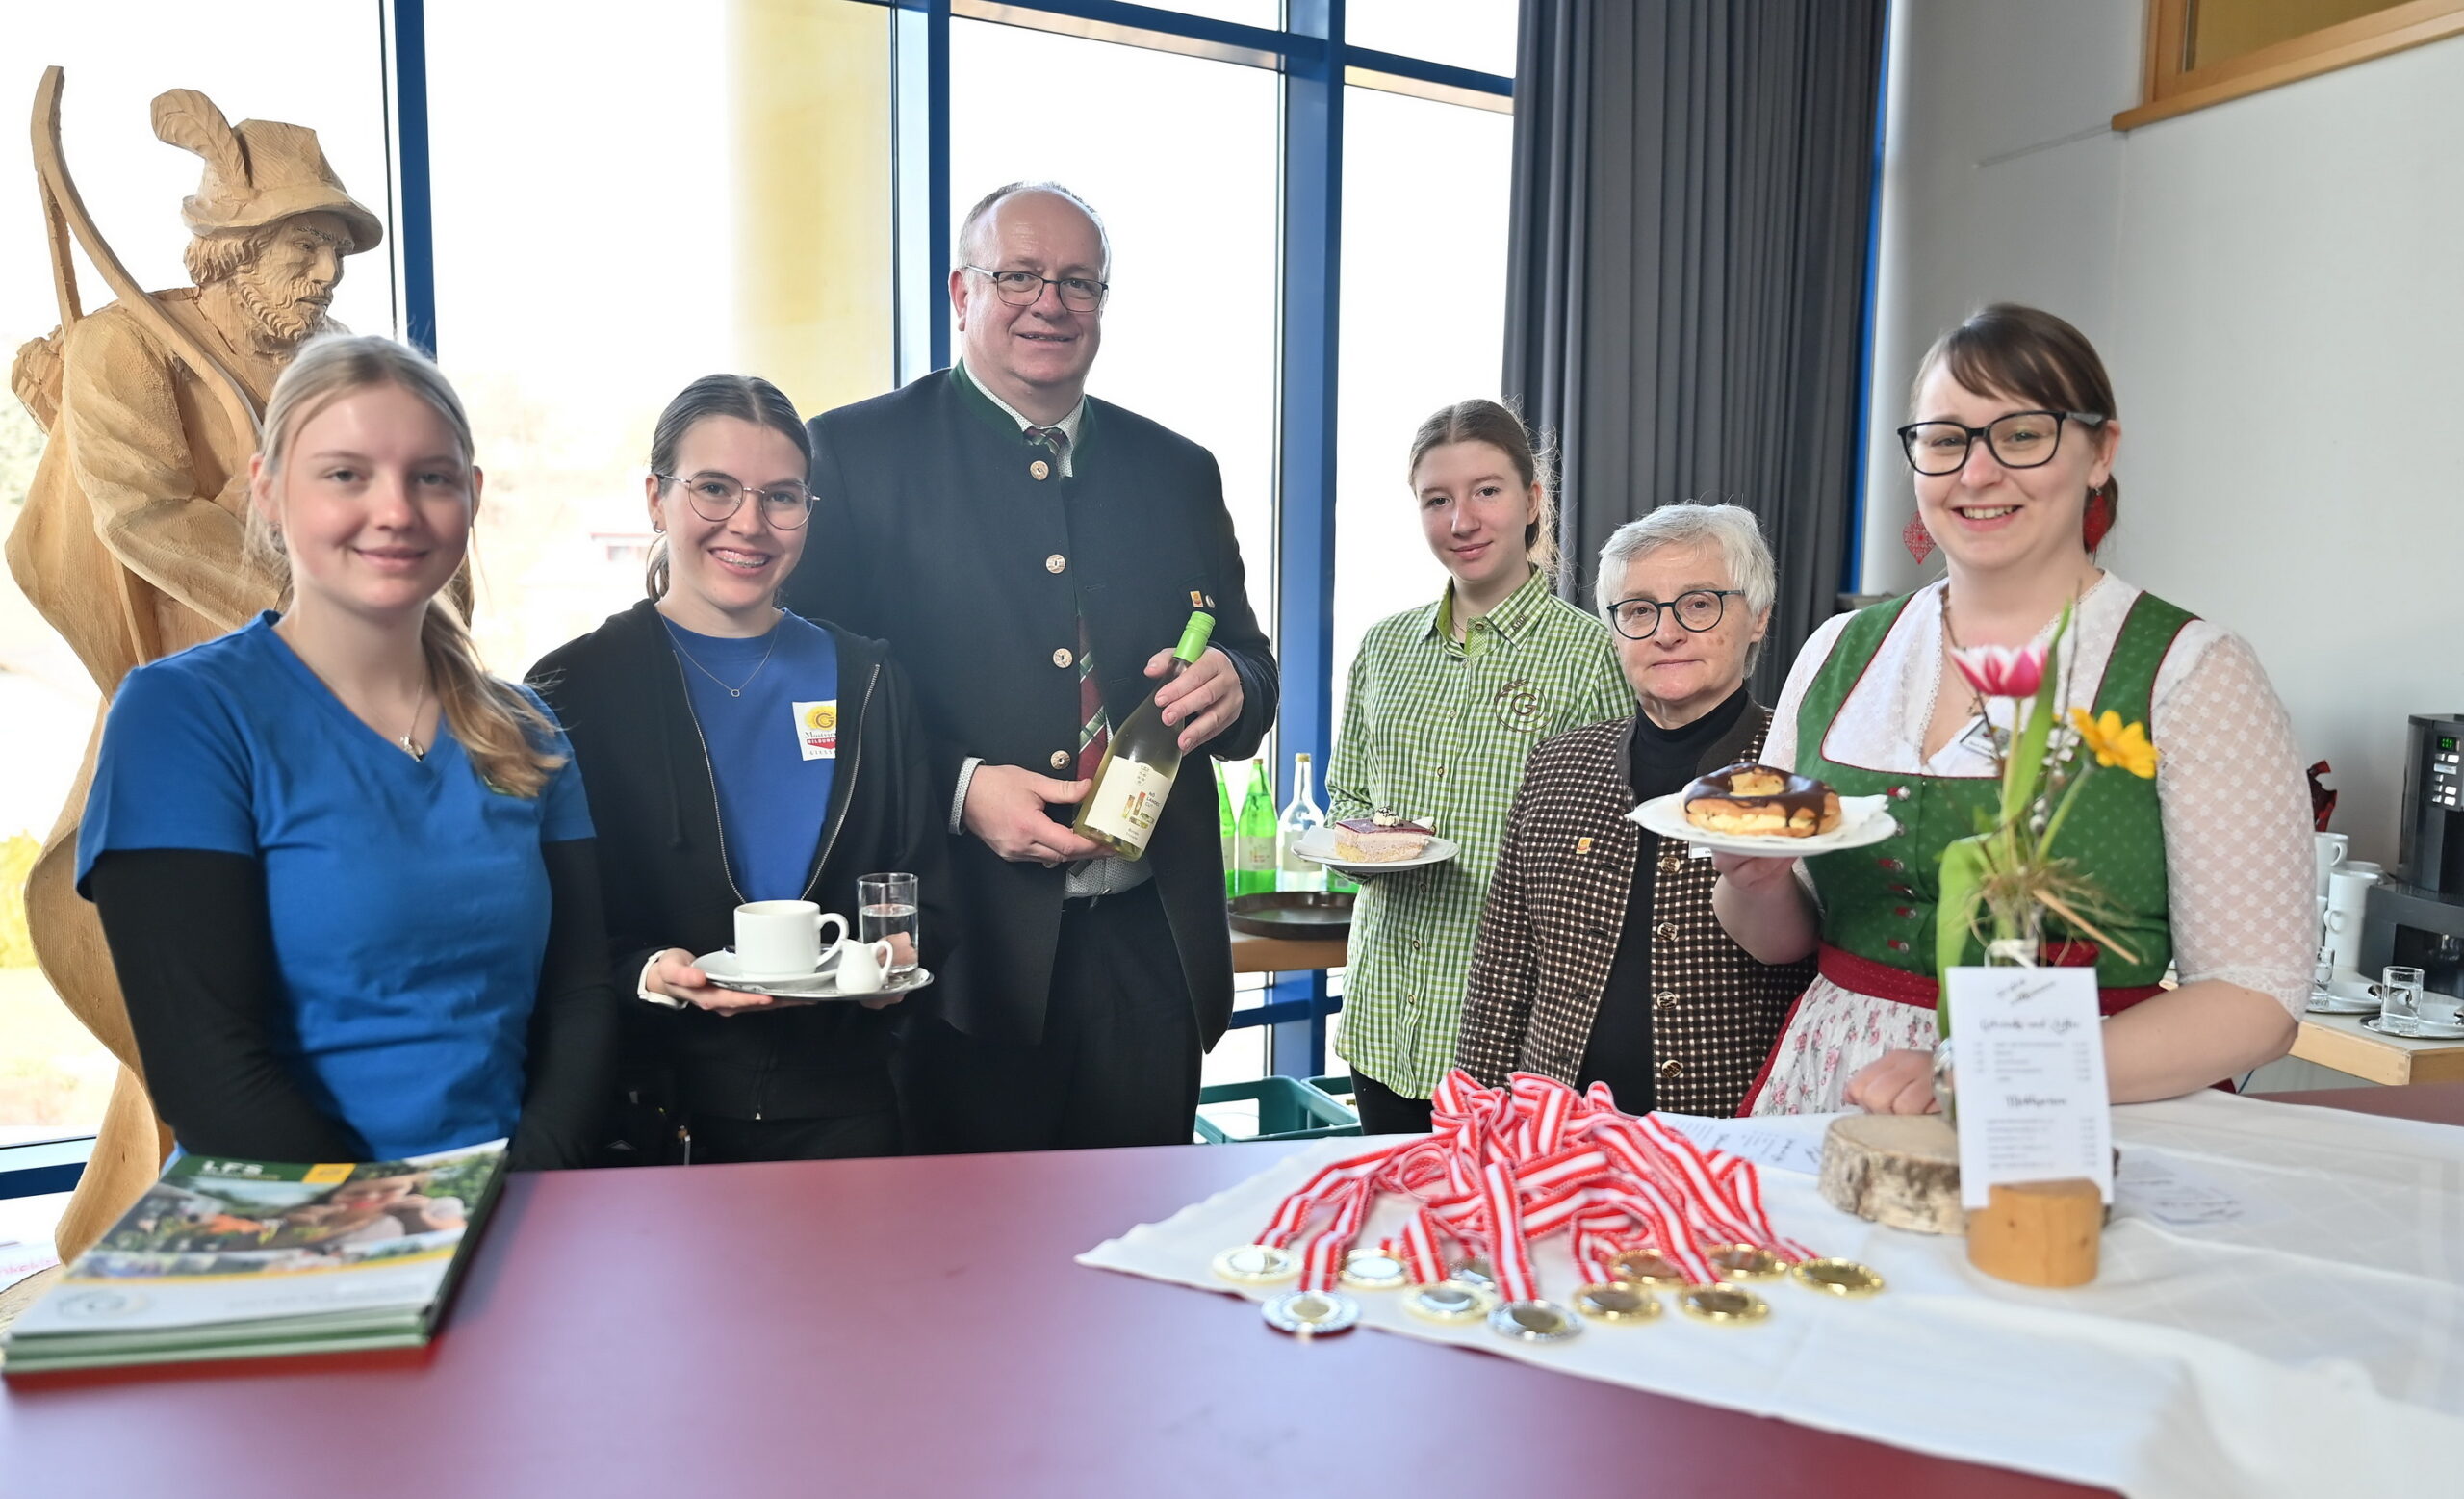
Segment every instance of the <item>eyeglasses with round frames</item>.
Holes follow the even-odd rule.
[[[714,472],[701,473],[687,479],[676,475],[653,472],[658,479],[682,485],[688,506],[705,522],[719,523],[731,519],[740,508],[748,492],[759,493],[762,518],[775,530],[791,530],[805,526],[814,498],[804,485],[790,482],[752,492],[733,477]]]
[[[1995,461],[2008,469],[2040,467],[2056,456],[2065,422],[2075,422],[2092,428],[2102,426],[2109,418],[2101,414],[2071,411],[2030,410],[2010,413],[1980,428],[1947,421],[1919,422],[1897,428],[1907,459],[1916,474],[1937,477],[1957,473],[1966,463],[1974,440],[1984,437]]]
[[[1619,633],[1630,639],[1645,640],[1656,634],[1662,609],[1671,610],[1681,628],[1690,633],[1704,633],[1717,626],[1724,617],[1726,597],[1744,597],[1744,589],[1697,589],[1684,592],[1666,604],[1639,597],[1617,601],[1609,607],[1610,621]]]
[[[1083,312],[1099,310],[1108,296],[1109,282],[1082,277],[1048,278],[1023,270],[999,271],[964,263],[962,268],[988,277],[1001,300],[1011,305],[1023,307],[1035,305],[1046,285],[1054,287],[1064,307]]]

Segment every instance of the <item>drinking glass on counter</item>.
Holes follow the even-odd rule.
[[[859,877],[859,937],[864,943],[905,936],[905,944],[893,941],[893,951],[899,953],[886,971],[901,975],[916,969],[920,950],[916,876],[911,873],[886,872]]]
[[[2380,1029],[2387,1034],[2413,1037],[2422,1033],[2420,1006],[2425,978],[2424,970],[2417,967],[2390,966],[2383,969],[2380,990]]]

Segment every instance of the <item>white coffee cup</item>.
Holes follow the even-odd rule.
[[[2356,972],[2360,950],[2362,922],[2370,888],[2379,882],[2380,874],[2376,866],[2361,867],[2348,864],[2330,874],[2324,943],[2336,974]]]
[[[2317,896],[2323,898],[2329,893],[2328,880],[2333,869],[2345,861],[2349,847],[2349,838],[2347,834],[2323,832],[2314,835],[2314,862]]]
[[[738,906],[734,912],[735,954],[741,978],[803,978],[819,969],[825,944],[820,932],[824,924],[836,923],[836,933],[831,945],[844,945],[848,928],[846,917],[834,913],[822,913],[815,903],[798,900],[755,901]]]
[[[867,943],[843,937],[834,947],[838,959],[834,984],[841,994],[876,993],[884,987],[886,972],[893,960],[894,948],[886,939]]]

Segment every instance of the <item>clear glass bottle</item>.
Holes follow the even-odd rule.
[[[1301,840],[1325,826],[1325,814],[1315,799],[1312,756],[1303,751],[1296,754],[1292,798],[1282,811],[1277,827],[1277,889],[1283,891],[1323,891],[1327,888],[1326,869],[1321,865],[1300,856],[1296,848]]]

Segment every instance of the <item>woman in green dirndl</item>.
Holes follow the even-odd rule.
[[[1914,593],[1826,623],[1801,651],[1778,704],[1763,761],[1827,781],[1843,796],[1885,794],[1900,830],[1881,844],[1797,860],[1722,856],[1714,909],[1738,943],[1766,964],[1818,955],[1819,974],[1795,1007],[1745,1113],[1931,1111],[1939,856],[1996,802],[1996,763],[1981,700],[1947,664],[1947,649],[2046,643],[2066,605],[2076,607],[2055,660],[2061,708],[2144,724],[2159,754],[2156,776],[2092,776],[2066,826],[2066,848],[2100,898],[2096,925],[2116,943],[2103,948],[2051,933],[2043,961],[2094,963],[2102,989],[2109,1085],[2116,1102],[2173,1097],[2234,1077],[2287,1051],[2309,989],[2313,873],[2308,798],[2289,719],[2250,648],[2238,637],[2101,570],[2093,556],[2118,506],[2113,465],[2121,431],[2106,370],[2084,335],[2052,314],[2004,303],[1981,311],[1939,340],[1921,367],[1903,438],[1918,503],[1907,538],[1920,561],[1938,545],[1947,577]],[[2158,987],[2169,965],[2179,987]]]

